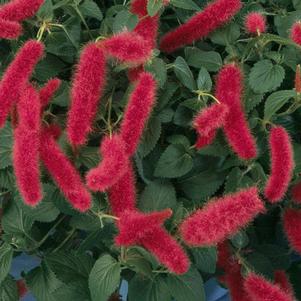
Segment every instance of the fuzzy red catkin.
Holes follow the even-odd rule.
[[[24,297],[27,293],[28,289],[27,288],[24,280],[22,279],[21,279],[16,282],[16,283],[18,291],[18,295],[20,299]]]
[[[196,149],[201,149],[213,143],[214,140],[217,134],[217,130],[211,130],[213,131],[209,132],[207,136],[198,136],[197,140],[195,145]]]
[[[293,201],[297,204],[301,204],[301,182],[299,182],[293,186],[292,189],[292,197]]]
[[[267,183],[264,192],[265,196],[269,201],[273,203],[277,202],[283,198],[288,188],[288,186],[292,177],[294,166],[293,150],[290,137],[286,130],[282,126],[278,126],[271,129],[269,141],[271,154],[271,172]]]
[[[22,31],[22,27],[19,23],[7,20],[6,20],[0,18],[0,38],[7,39],[15,39],[19,37],[21,35]]]
[[[156,83],[154,78],[151,74],[147,72],[142,72],[138,80],[135,84],[135,88],[131,95],[127,106],[124,115],[120,130],[121,137],[125,143],[126,147],[126,151],[129,156],[134,154],[144,130],[146,124],[155,102],[156,87]]]
[[[301,254],[301,210],[291,209],[287,209],[284,214],[283,219],[283,223],[285,232],[287,237],[290,244],[294,250]]]
[[[124,211],[134,211],[136,206],[136,197],[135,176],[133,170],[132,163],[129,163],[127,167],[126,173],[119,179],[117,183],[112,186],[109,190],[109,200],[113,216],[114,215],[120,217]]]
[[[95,168],[91,169],[86,176],[87,185],[91,190],[96,191],[102,191],[102,192],[106,190],[118,182],[118,181],[126,172],[128,168],[128,158],[126,154],[124,142],[119,135],[114,135],[111,137],[105,137],[101,144],[100,152],[102,155],[102,160],[99,165]]]
[[[296,44],[301,45],[301,22],[299,21],[294,23],[291,29],[291,33],[290,36],[291,38]]]
[[[262,277],[257,275],[253,273],[250,273],[246,278],[244,283],[244,287],[245,289],[252,301],[269,301],[273,300],[282,301],[293,301],[293,299],[282,290],[281,289],[278,285],[275,285],[270,282]]]
[[[103,92],[106,80],[105,78],[106,74],[106,62],[104,53],[102,48],[98,47],[96,43],[89,43],[83,50],[79,61],[72,85],[71,94],[71,106],[68,114],[67,127],[67,133],[69,141],[73,145],[82,145],[86,142],[86,138],[91,129],[92,123],[96,114],[99,100]]]
[[[233,64],[227,64],[220,72],[217,79],[216,90],[216,96],[219,101],[227,106],[229,113],[227,116],[224,126],[224,131],[230,145],[240,158],[245,159],[252,159],[256,157],[257,153],[256,143],[252,135],[243,111],[242,102],[243,78],[242,72],[240,68]]]
[[[115,240],[117,245],[129,246],[132,245],[141,245],[155,255],[160,262],[173,272],[177,274],[182,274],[188,271],[189,265],[189,261],[187,256],[182,248],[162,226],[165,220],[172,215],[172,211],[168,209],[161,212],[153,212],[149,214],[140,213],[136,211],[124,212],[117,224],[120,232]]]
[[[286,293],[291,296],[291,297],[294,301],[294,291],[292,286],[289,280],[287,275],[286,275],[285,271],[279,270],[278,270],[274,272],[275,285],[276,284]]]
[[[17,186],[24,201],[27,205],[34,206],[40,202],[42,198],[42,191],[40,179],[39,164],[39,138],[41,122],[40,119],[40,101],[37,93],[33,87],[28,87],[24,92],[18,103],[17,107],[19,122],[17,127],[14,132],[13,163]]]
[[[226,197],[211,200],[205,207],[196,211],[184,221],[180,227],[180,231],[185,242],[187,244],[191,246],[209,246],[221,242],[229,236],[235,234],[240,229],[252,221],[256,216],[256,215],[265,211],[264,205],[259,198],[257,188],[253,187],[248,189],[242,190],[234,194],[225,196]]]
[[[266,20],[264,16],[261,13],[257,12],[252,12],[247,15],[245,21],[245,27],[247,32],[251,34],[260,34],[266,31]]]
[[[44,0],[13,0],[8,3],[1,6],[0,7],[0,18],[2,18],[6,20],[15,21],[22,21],[33,16],[34,16],[41,6],[43,4]]]
[[[160,49],[165,52],[170,53],[183,46],[190,44],[199,39],[203,38],[216,29],[228,22],[241,8],[242,4],[240,0],[217,0],[206,6],[202,12],[198,13],[185,23],[174,30],[170,32],[163,36],[160,43]]]
[[[202,136],[208,136],[212,131],[217,129],[223,126],[226,117],[228,113],[228,109],[226,105],[222,104],[215,104],[201,111],[195,118],[193,122],[194,127],[199,135]]]
[[[42,43],[34,40],[28,40],[24,45],[19,51],[12,63],[9,66],[5,72],[0,83],[0,128],[2,128],[11,109],[13,104],[18,101],[21,94],[27,83],[36,64],[42,56],[43,54],[44,47]]]
[[[146,41],[143,37],[138,34],[134,32],[129,32],[125,31],[127,32],[122,32],[111,37],[101,42],[100,43],[100,47],[104,47],[107,54],[115,58],[124,63],[130,64],[134,66],[139,65],[144,63],[151,57],[152,49],[149,42]]]
[[[72,206],[82,212],[84,212],[90,208],[91,204],[91,196],[86,188],[82,182],[81,178],[78,172],[58,146],[53,135],[53,131],[50,126],[50,128],[45,128],[42,130],[41,139],[40,153],[41,159],[47,169],[65,196],[68,201],[72,204]]]
[[[61,80],[57,78],[52,78],[54,79],[51,79],[40,89],[39,94],[41,103],[41,107],[42,109],[47,106],[51,99],[59,88],[60,88],[61,82]]]

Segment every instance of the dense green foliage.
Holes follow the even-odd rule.
[[[140,209],[147,212],[172,207],[174,215],[167,225],[168,230],[176,236],[178,224],[188,213],[201,206],[213,196],[218,196],[257,184],[262,189],[269,173],[269,156],[267,136],[270,123],[283,125],[291,134],[294,144],[296,163],[294,181],[301,172],[301,96],[294,91],[294,80],[296,65],[301,63],[301,48],[288,39],[289,29],[293,22],[301,18],[301,0],[253,1],[245,1],[243,9],[229,25],[215,32],[207,39],[167,56],[158,51],[146,68],[155,74],[160,87],[156,106],[135,157],[135,161]],[[5,301],[18,300],[15,280],[8,275],[13,258],[23,252],[41,258],[41,266],[23,275],[27,285],[38,301],[62,300],[67,301],[106,301],[119,287],[121,280],[129,281],[129,301],[168,301],[173,298],[178,301],[205,301],[203,282],[219,274],[216,264],[217,254],[215,247],[187,249],[193,264],[189,272],[182,277],[167,273],[148,252],[138,247],[123,249],[116,248],[113,241],[116,234],[114,222],[103,215],[109,212],[106,194],[95,194],[93,209],[86,214],[80,214],[71,208],[47,174],[43,174],[45,196],[43,201],[35,210],[23,205],[15,185],[11,159],[13,139],[11,126],[9,121],[0,134],[0,180],[2,216],[1,220],[0,275],[0,300]],[[0,41],[0,72],[4,70],[24,41],[42,34],[42,40],[46,46],[47,56],[39,64],[34,74],[34,79],[40,86],[55,75],[61,78],[64,82],[44,117],[46,121],[56,120],[64,127],[69,101],[70,80],[82,46],[89,41],[108,36],[125,28],[132,29],[138,21],[136,16],[129,13],[127,0],[46,0],[36,17],[25,22],[25,33],[19,41]],[[224,63],[234,60],[243,64],[245,75],[245,87],[244,108],[259,148],[259,157],[251,162],[242,162],[232,152],[221,133],[212,145],[200,151],[195,150],[196,135],[191,126],[192,116],[213,100],[199,92],[214,93],[214,77]],[[299,298],[301,298],[301,261],[295,260],[282,231],[281,218],[283,207],[288,206],[290,202],[289,194],[280,205],[269,206],[268,214],[259,218],[249,227],[231,239],[233,246],[253,269],[272,279],[274,269],[288,270]],[[98,148],[100,139],[111,125],[117,130],[130,88],[124,66],[111,62],[108,76],[108,85],[99,109],[95,129],[87,145],[74,155],[63,134],[60,144],[82,174],[99,162]],[[161,17],[160,33],[165,32],[181,23],[205,5],[205,0],[171,0],[171,4],[165,9]],[[243,28],[244,15],[250,10],[263,10],[267,16],[269,33],[253,38],[247,35]],[[160,1],[150,0],[149,13],[154,15],[161,6]]]

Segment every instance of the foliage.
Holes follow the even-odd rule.
[[[242,10],[230,23],[212,33],[208,38],[168,55],[155,50],[145,69],[153,73],[159,84],[157,103],[134,158],[140,209],[145,212],[173,208],[173,216],[165,225],[168,231],[177,237],[177,227],[188,214],[205,204],[210,198],[256,185],[263,191],[270,171],[267,139],[270,126],[275,124],[284,126],[291,135],[295,152],[296,166],[292,183],[297,181],[301,170],[301,95],[294,90],[295,67],[301,63],[301,47],[289,40],[289,29],[296,20],[301,19],[301,0],[245,0]],[[11,121],[0,132],[0,184],[1,194],[0,299],[4,301],[18,301],[16,281],[9,275],[11,261],[21,252],[42,258],[40,266],[24,274],[27,287],[39,301],[65,300],[105,301],[118,290],[121,281],[129,281],[128,301],[188,301],[205,300],[203,282],[221,274],[216,266],[217,254],[216,247],[186,248],[192,264],[188,273],[179,276],[166,271],[150,253],[139,247],[119,248],[113,243],[117,230],[113,220],[109,216],[110,210],[106,193],[94,193],[92,210],[82,214],[71,208],[47,173],[43,172],[44,199],[35,209],[24,205],[16,188],[11,158],[13,143]],[[64,82],[45,113],[45,120],[65,124],[69,103],[70,82],[82,47],[89,41],[103,38],[127,29],[132,30],[138,22],[138,17],[129,12],[129,0],[46,0],[37,15],[24,23],[24,34],[16,41],[0,40],[0,73],[4,71],[24,41],[42,34],[47,54],[36,69],[32,79],[41,87],[51,78],[58,77]],[[192,127],[193,116],[213,101],[207,94],[213,94],[216,74],[226,62],[241,62],[245,76],[244,106],[251,129],[257,141],[259,155],[255,160],[241,161],[230,149],[221,132],[211,145],[200,150],[195,149],[196,134]],[[297,297],[301,299],[300,283],[301,271],[301,260],[291,249],[282,230],[281,219],[284,208],[292,205],[289,192],[280,204],[267,205],[268,213],[257,218],[254,222],[230,239],[233,247],[249,268],[271,279],[275,270],[286,270],[290,275]],[[112,61],[108,64],[107,86],[97,113],[93,131],[87,144],[74,153],[64,133],[58,142],[83,176],[99,162],[99,142],[109,128],[116,131],[119,127],[130,90],[124,65]],[[148,0],[148,15],[161,14],[160,32],[164,33],[182,23],[205,6],[205,0],[172,0],[164,10],[162,0]],[[245,15],[251,11],[262,11],[267,18],[269,31],[258,36],[248,36],[243,27]]]

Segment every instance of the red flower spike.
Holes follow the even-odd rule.
[[[297,204],[301,204],[301,182],[298,182],[297,184],[293,186],[292,191],[292,197],[293,201]]]
[[[109,189],[109,201],[111,206],[112,212],[115,216],[121,216],[124,211],[134,211],[136,206],[136,197],[135,178],[131,162],[130,164],[129,162],[126,173],[118,180],[118,182]]]
[[[202,136],[202,135],[207,136],[213,131],[223,126],[225,120],[228,113],[228,108],[226,105],[222,104],[215,104],[201,111],[195,118],[193,122],[194,127],[199,135]]]
[[[232,19],[232,18],[241,8],[242,4],[240,0],[217,0],[212,3],[206,6],[202,12],[198,13],[185,23],[174,30],[164,35],[160,43],[160,49],[165,52],[170,53],[186,45],[191,44],[195,41],[203,38]]]
[[[61,80],[57,78],[56,78],[49,80],[45,85],[45,86],[40,89],[39,93],[40,97],[41,105],[42,108],[46,107],[54,95],[60,87],[61,83]]]
[[[22,278],[20,281],[19,279],[16,283],[18,291],[18,294],[20,299],[24,297],[27,294],[28,290],[26,286],[25,282]]]
[[[155,102],[156,84],[155,80],[151,74],[147,72],[143,72],[140,76],[136,84],[135,88],[130,97],[124,116],[121,126],[121,131],[120,129],[121,136],[126,145],[126,151],[129,156],[134,154],[144,130],[146,124]]]
[[[23,91],[36,64],[42,56],[44,48],[43,44],[35,40],[31,40],[26,42],[22,48],[19,51],[13,62],[10,65],[5,72],[3,77],[0,83],[0,128],[2,128],[11,109],[13,104],[18,101],[20,96]]]
[[[128,78],[130,82],[133,82],[138,80],[142,72],[143,74],[144,70],[144,66],[142,65],[139,66],[134,68],[129,69],[127,75],[128,73]]]
[[[266,30],[266,20],[264,16],[261,13],[257,12],[252,12],[254,13],[250,13],[246,16],[245,23],[245,27],[247,32],[251,34],[260,34],[265,32]]]
[[[214,140],[217,134],[217,131],[215,130],[211,130],[213,131],[209,132],[207,136],[198,136],[197,141],[195,145],[196,149],[201,149],[213,143]]]
[[[290,137],[286,130],[282,126],[278,126],[271,129],[269,142],[271,153],[271,173],[265,188],[265,196],[270,202],[274,203],[280,201],[284,196],[288,188],[288,186],[292,177],[294,167],[293,150]]]
[[[80,175],[65,155],[60,149],[56,142],[54,136],[58,133],[51,128],[44,128],[41,135],[41,142],[40,153],[41,159],[49,172],[65,196],[67,200],[71,203],[74,208],[80,210],[78,211],[84,212],[90,208],[91,204],[91,196],[82,182]]]
[[[40,202],[42,198],[42,191],[40,179],[39,164],[39,136],[41,123],[40,120],[40,101],[37,93],[32,87],[28,87],[24,92],[17,106],[19,121],[18,125],[14,132],[13,163],[17,186],[24,201],[27,205],[34,206]]]
[[[102,142],[100,152],[102,155],[102,160],[100,164],[95,168],[89,171],[86,177],[87,185],[91,190],[96,191],[102,191],[102,192],[106,190],[118,182],[118,181],[126,172],[128,168],[128,158],[125,151],[125,146],[122,140],[119,135],[115,135],[111,137],[105,137]]]
[[[136,66],[145,63],[151,56],[152,52],[152,48],[150,47],[150,43],[146,41],[143,37],[138,34],[134,32],[123,32],[113,36],[112,37],[101,42],[101,47],[103,47],[109,55],[117,59],[121,62],[130,64]]]
[[[301,45],[301,22],[299,21],[295,23],[294,23],[291,29],[291,34],[290,36],[291,38],[296,44]]]
[[[300,65],[297,65],[296,69],[295,80],[295,90],[299,95],[301,92],[301,69]]]
[[[90,43],[83,49],[74,79],[71,91],[71,106],[68,114],[67,127],[67,133],[70,143],[74,145],[83,145],[86,141],[86,137],[91,130],[91,126],[97,111],[99,100],[102,95],[105,83],[106,69],[106,65],[105,56],[103,50],[94,43]]]
[[[1,6],[0,7],[0,18],[2,18],[6,20],[15,21],[22,21],[35,15],[36,13],[42,5],[44,1],[45,0],[13,0],[8,3]]]
[[[15,39],[19,37],[21,35],[22,31],[22,27],[19,23],[2,19],[0,17],[0,38],[7,39]]]
[[[286,293],[291,296],[292,300],[294,300],[294,291],[292,286],[289,280],[287,275],[286,275],[285,271],[279,270],[277,272],[276,270],[274,274],[275,284],[276,284]]]
[[[289,209],[287,209],[284,214],[283,218],[284,228],[286,234],[289,242],[293,249],[299,253],[300,255],[301,253],[301,210]]]
[[[140,17],[146,17],[144,16],[148,15],[147,8],[147,4],[148,0],[132,0],[131,3],[131,7],[130,9],[131,13],[138,15]]]
[[[126,246],[135,245],[141,245],[155,255],[160,262],[173,272],[177,274],[182,274],[188,271],[189,265],[189,261],[185,253],[182,248],[162,227],[163,222],[172,215],[172,211],[168,209],[161,212],[153,212],[149,214],[146,214],[133,211],[128,212],[124,212],[117,224],[120,232],[115,240],[117,245],[122,245]]]
[[[275,285],[270,282],[262,277],[257,275],[253,273],[250,273],[245,280],[244,285],[245,289],[249,296],[252,301],[269,301],[273,300],[282,301],[293,301],[293,299],[283,291],[281,289],[278,285]]]
[[[253,187],[248,189],[243,190],[231,195],[228,195],[222,198],[212,200],[203,208],[198,210],[185,220],[180,227],[180,231],[185,242],[191,246],[208,246],[213,245],[222,241],[231,235],[233,235],[240,229],[252,221],[256,216],[256,215],[265,211],[264,205],[258,196],[257,188]]]
[[[257,154],[256,143],[252,135],[243,111],[242,102],[243,76],[239,67],[230,63],[224,67],[219,73],[216,86],[216,96],[219,101],[227,106],[229,113],[227,116],[224,126],[224,131],[228,141],[234,151],[241,159],[251,159],[255,158]]]

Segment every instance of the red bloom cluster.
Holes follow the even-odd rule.
[[[201,111],[195,118],[193,123],[199,137],[195,147],[200,148],[204,146],[204,145],[210,144],[216,135],[217,129],[223,126],[225,122],[226,117],[228,113],[228,107],[223,104],[215,104]],[[201,141],[209,141],[205,143],[202,143]]]
[[[144,247],[154,254],[158,259],[162,263],[168,267],[173,272],[180,274],[187,272],[189,265],[189,261],[184,251],[180,246],[161,226],[167,218],[169,218],[172,214],[172,210],[168,209],[161,212],[153,212],[149,214],[146,214],[135,211],[124,212],[118,222],[119,234],[115,240],[118,245],[129,246],[136,244]]]
[[[208,5],[203,11],[199,13],[194,16],[184,24],[172,31],[166,34],[162,39],[160,43],[160,48],[162,51],[170,53],[181,47],[191,43],[199,39],[203,38],[230,20],[240,9],[242,4],[240,0],[217,0]]]
[[[0,37],[8,39],[15,39],[20,35],[22,31],[22,27],[18,22],[22,21],[33,16],[38,11],[42,4],[43,4],[44,0],[13,0],[1,6],[0,7]]]
[[[301,45],[301,22],[299,21],[295,23],[294,23],[291,29],[291,38],[296,44]]]
[[[40,152],[41,159],[49,172],[65,196],[76,209],[83,212],[90,208],[91,204],[91,196],[82,182],[81,178],[79,174],[75,168],[64,154],[60,149],[55,140],[54,133],[57,134],[57,130],[55,127],[54,131],[51,127],[49,128],[44,128],[41,133]]]
[[[257,12],[252,12],[254,13],[250,13],[246,16],[245,23],[245,27],[247,32],[251,34],[260,34],[266,31],[266,20],[264,16],[261,13]]]
[[[295,81],[295,90],[297,93],[301,93],[301,66],[299,65],[298,64],[296,68]]]
[[[284,214],[283,219],[284,229],[287,236],[289,242],[294,250],[301,254],[301,210],[289,209],[287,209]]]
[[[127,167],[126,173],[119,179],[117,183],[112,186],[109,190],[109,199],[112,212],[115,216],[121,216],[124,211],[136,211],[136,197],[135,178],[132,165],[130,162]]]
[[[91,125],[96,114],[99,100],[102,95],[105,83],[106,65],[105,56],[103,50],[94,43],[92,43],[85,46],[80,59],[74,79],[71,92],[71,105],[68,116],[67,127],[67,132],[69,140],[73,145],[81,145],[85,143],[87,134],[91,131]]]
[[[25,282],[22,278],[20,281],[19,279],[16,283],[18,291],[18,295],[20,299],[26,295],[28,290],[27,289]]]
[[[50,101],[56,92],[60,87],[61,83],[61,80],[57,78],[56,78],[49,80],[45,85],[45,86],[40,89],[39,94],[41,105],[41,109],[42,109],[47,106]]]
[[[156,86],[155,80],[151,74],[147,72],[141,73],[137,82],[135,88],[130,97],[124,116],[121,126],[120,130],[122,139],[125,143],[126,147],[126,151],[129,156],[133,155],[137,147],[145,126],[155,102]]]
[[[14,103],[18,101],[22,92],[25,88],[35,66],[41,57],[42,57],[44,48],[43,44],[37,41],[31,40],[24,44],[24,45],[19,51],[17,55],[5,72],[0,83],[0,128],[2,128],[11,109]]]
[[[198,210],[185,220],[180,227],[180,230],[183,238],[186,243],[191,246],[206,246],[213,245],[222,241],[231,235],[233,235],[241,228],[245,226],[253,220],[257,214],[265,211],[264,206],[262,202],[259,198],[257,188],[253,187],[219,199],[215,199],[211,201],[202,209]]]
[[[256,143],[251,133],[243,112],[242,103],[243,76],[239,67],[230,63],[224,67],[219,73],[216,86],[216,96],[219,101],[227,106],[229,113],[227,116],[224,126],[224,131],[230,145],[240,158],[245,159],[253,159],[257,154]]]
[[[284,292],[290,296],[291,296],[292,300],[294,300],[294,291],[292,286],[285,272],[286,271],[278,270],[274,273],[275,284],[277,284]]]
[[[90,170],[86,177],[87,181],[87,185],[91,190],[98,191],[104,191],[106,190],[118,182],[118,181],[126,172],[128,168],[128,158],[126,154],[124,143],[119,135],[115,135],[111,137],[105,137],[101,145],[101,149],[102,159],[101,163],[95,168]]]
[[[253,273],[250,273],[245,280],[244,285],[245,289],[252,301],[268,301],[272,300],[283,301],[293,301],[292,297],[285,292],[277,285],[273,284],[264,278]]]
[[[265,188],[265,196],[269,201],[273,203],[278,201],[282,199],[286,192],[293,173],[294,165],[293,153],[291,141],[289,135],[283,127],[279,126],[275,127],[271,130],[270,137],[271,161],[271,173]]]
[[[28,87],[23,94],[18,103],[17,108],[19,120],[18,125],[14,132],[13,162],[17,185],[25,203],[29,205],[34,206],[39,203],[42,197],[39,168],[39,149],[40,145],[39,136],[41,123],[40,120],[40,101],[37,93],[32,87]]]

